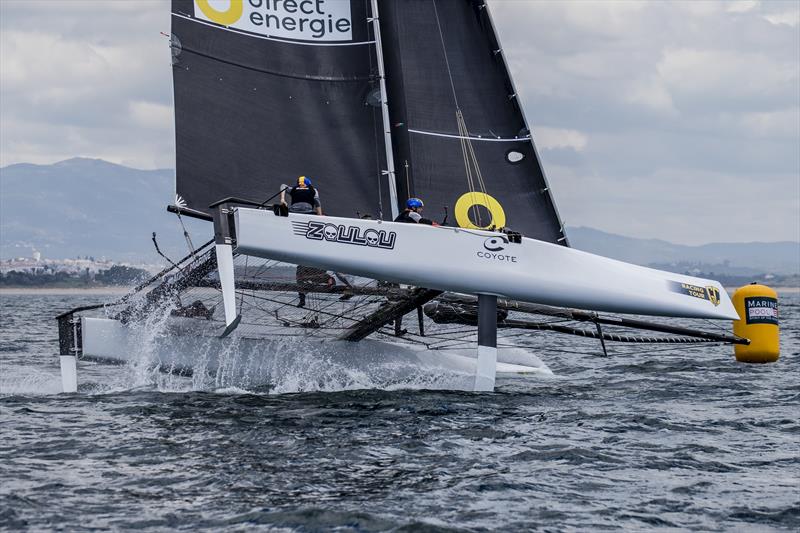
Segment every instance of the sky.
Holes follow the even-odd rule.
[[[800,1],[606,1],[492,0],[490,4],[498,32],[561,215],[568,226],[585,226],[636,237],[659,238],[679,243],[800,240]],[[100,158],[141,169],[174,167],[174,136],[169,38],[169,3],[157,0],[0,0],[0,166],[21,162],[46,164],[77,156]]]

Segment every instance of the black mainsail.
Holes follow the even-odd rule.
[[[206,0],[172,0],[172,36],[176,137],[176,204],[209,213],[209,205],[229,196],[261,201],[276,193],[282,183],[291,184],[300,174],[312,178],[321,191],[324,210],[331,215],[354,217],[359,213],[379,216],[382,210],[390,214],[387,177],[381,174],[385,161],[375,47],[367,0],[315,2],[232,1],[227,11],[218,11]]]
[[[401,2],[388,0],[380,3],[380,16],[387,70],[388,92],[394,142],[398,189],[407,196],[418,196],[426,202],[428,216],[436,216],[442,206],[450,206],[450,223],[465,227],[507,226],[531,238],[567,244],[562,227],[524,117],[484,0],[405,0]]]

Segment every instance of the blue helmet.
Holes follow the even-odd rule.
[[[409,198],[406,203],[406,207],[409,209],[414,209],[422,207],[424,207],[424,203],[418,198]]]
[[[299,187],[308,187],[312,185],[311,179],[305,176],[300,176],[297,181]]]

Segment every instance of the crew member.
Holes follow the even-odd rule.
[[[287,185],[281,185],[281,204],[286,206],[285,194],[288,193],[291,203],[289,212],[322,215],[321,205],[318,192],[308,177],[300,176],[297,180],[297,185],[291,188]],[[308,292],[335,285],[335,279],[324,270],[308,266],[298,265],[296,269],[296,280],[298,285],[299,307],[304,307],[306,303],[306,296]]]
[[[306,295],[310,292],[326,292],[326,290],[334,287],[336,283],[334,277],[330,275],[327,271],[314,267],[299,265],[296,268],[296,277],[298,288],[299,303],[298,307],[305,307],[306,303]]]
[[[436,225],[432,220],[422,217],[421,212],[424,207],[424,203],[418,198],[409,198],[406,203],[406,209],[398,215],[394,222],[414,223],[418,223],[432,225]]]
[[[286,205],[285,196],[287,192],[291,201],[289,211],[296,213],[307,213],[305,214],[315,213],[322,216],[321,204],[319,198],[319,194],[316,188],[312,186],[311,180],[305,176],[300,176],[297,180],[297,185],[291,188],[287,185],[281,185],[282,190],[281,195],[281,204]]]

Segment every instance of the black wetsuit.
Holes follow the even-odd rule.
[[[404,211],[400,213],[394,221],[396,222],[409,223],[416,223],[432,225],[433,221],[423,217],[415,211],[409,209],[405,209]]]
[[[299,265],[296,268],[296,280],[298,285],[299,307],[304,307],[306,303],[306,290],[312,290],[321,286],[331,286],[335,284],[334,279],[324,270],[309,266]],[[318,191],[312,186],[302,187],[296,186],[287,191],[291,199],[291,204],[290,211],[298,213],[314,213],[316,209],[321,207]]]
[[[316,209],[321,207],[318,191],[312,186],[304,187],[294,186],[287,192],[291,198],[291,211],[301,213],[313,213]]]

